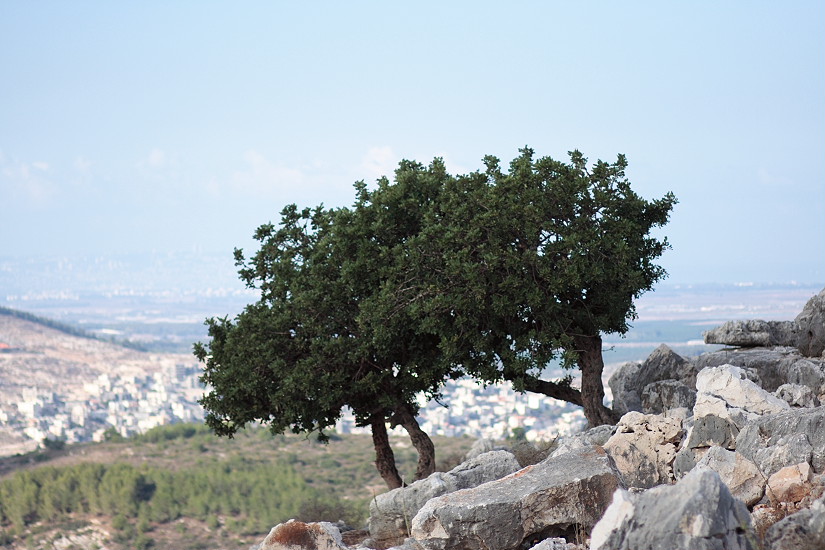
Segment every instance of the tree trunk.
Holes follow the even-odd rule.
[[[389,442],[384,416],[377,416],[372,418],[371,423],[371,429],[373,442],[376,454],[375,464],[378,471],[390,490],[401,487],[403,483],[396,466],[393,452]]]
[[[581,395],[584,414],[591,428],[605,424],[615,424],[618,419],[613,411],[603,405],[604,391],[602,376],[604,366],[602,352],[602,340],[600,335],[593,336],[574,336],[574,341],[578,355],[578,361],[582,375]]]
[[[435,451],[433,443],[428,434],[421,429],[409,405],[405,404],[396,409],[396,421],[405,428],[412,442],[418,453],[418,462],[415,476],[415,480],[426,478],[435,471]]]

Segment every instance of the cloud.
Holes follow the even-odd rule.
[[[361,167],[369,178],[373,179],[377,179],[384,175],[391,179],[400,158],[395,153],[390,146],[377,146],[369,149],[362,159]]]
[[[242,154],[245,165],[244,169],[234,172],[231,176],[230,180],[233,191],[249,195],[268,197],[295,190],[307,184],[305,174],[300,170],[273,163],[258,151],[250,150]]]
[[[45,161],[24,162],[10,158],[0,152],[0,189],[3,195],[13,199],[17,199],[36,206],[43,206],[47,204],[57,195],[58,187],[47,177],[51,166]]]
[[[769,172],[763,168],[759,168],[757,172],[757,180],[761,185],[769,187],[791,187],[795,184],[792,180],[784,176],[777,176]]]
[[[73,165],[74,169],[79,172],[84,174],[89,172],[91,168],[92,164],[89,160],[83,157],[78,157],[74,160]]]
[[[147,168],[153,170],[158,170],[167,167],[169,163],[168,155],[161,149],[156,147],[151,149],[145,157],[138,161],[137,166],[140,168]]]

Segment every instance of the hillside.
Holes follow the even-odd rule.
[[[0,454],[5,455],[32,451],[44,436],[80,441],[92,438],[92,433],[106,428],[106,409],[95,410],[96,401],[103,408],[104,391],[116,380],[149,380],[159,376],[170,376],[179,365],[194,371],[198,364],[190,354],[150,354],[96,339],[55,324],[45,323],[35,317],[15,314],[3,310],[0,314],[0,419]],[[189,395],[190,401],[197,397]]]
[[[294,516],[306,520],[341,518],[353,525],[362,525],[367,515],[367,502],[386,489],[374,467],[372,444],[369,435],[336,435],[328,445],[320,444],[313,439],[295,435],[273,436],[265,429],[247,430],[233,440],[219,439],[201,425],[176,425],[158,428],[129,440],[73,445],[65,448],[0,459],[0,539],[14,548],[51,548],[51,542],[63,538],[81,548],[103,547],[113,550],[131,548],[138,536],[159,548],[247,548],[273,525]],[[434,437],[439,465],[443,471],[457,464],[473,443],[474,439]],[[416,457],[406,438],[392,438],[400,470],[408,477],[414,472]],[[111,484],[120,487],[137,487],[145,490],[126,491],[120,500],[102,495]],[[91,474],[96,476],[87,489],[81,489]],[[111,482],[115,476],[128,481]]]

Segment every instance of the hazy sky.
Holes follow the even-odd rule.
[[[312,2],[4,2],[0,3],[0,256],[188,251],[231,253],[233,246],[251,247],[254,228],[277,217],[284,204],[339,206],[352,203],[352,182],[390,173],[401,157],[427,162],[440,155],[455,173],[480,169],[482,156],[493,153],[507,162],[527,143],[539,154],[561,158],[576,147],[592,160],[626,154],[633,188],[650,200],[672,190],[680,201],[666,230],[674,248],[663,258],[672,282],[825,282],[825,4],[821,2]]]

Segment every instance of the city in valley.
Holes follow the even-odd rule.
[[[205,339],[204,318],[235,314],[257,298],[254,292],[241,286],[225,258],[206,258],[209,268],[193,269],[191,256],[166,256],[150,259],[84,259],[0,260],[0,306],[6,309],[0,316],[0,455],[25,453],[52,441],[78,442],[133,435],[162,424],[202,421],[204,413],[197,401],[205,392],[199,380],[201,366],[191,353],[191,343]],[[808,299],[822,289],[820,284],[746,285],[661,286],[637,301],[638,319],[627,336],[605,335],[606,379],[623,361],[642,360],[663,342],[685,356],[716,348],[702,344],[702,332],[727,320],[748,318],[771,320],[793,319]],[[433,435],[464,435],[500,439],[510,436],[517,427],[530,439],[547,439],[582,428],[585,422],[579,408],[535,394],[519,394],[506,384],[483,387],[468,379],[448,382],[440,399],[421,404],[419,420],[423,429]],[[335,428],[341,434],[360,430],[346,410]],[[551,365],[544,376],[556,379],[566,374]],[[38,322],[34,317],[54,321],[49,327]]]

